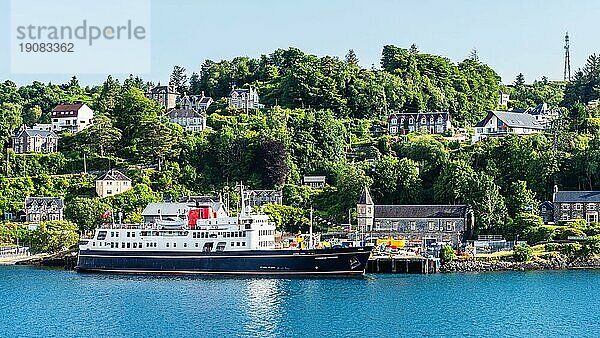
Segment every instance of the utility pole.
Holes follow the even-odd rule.
[[[310,213],[310,217],[309,236],[309,245],[308,250],[313,249],[313,208],[311,205]]]
[[[87,168],[86,159],[86,155],[84,151],[83,156],[83,170],[84,174],[87,174]]]
[[[9,148],[7,148],[6,151],[6,176],[9,177],[10,164],[9,163]]]
[[[569,52],[569,38],[568,31],[565,36],[565,44],[564,48],[565,50],[564,71],[564,81],[571,81],[570,57]]]

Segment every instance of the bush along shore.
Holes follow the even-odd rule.
[[[579,258],[575,260],[570,260],[562,256],[557,256],[546,259],[538,259],[527,262],[505,261],[485,261],[473,260],[453,261],[442,265],[439,271],[444,273],[457,272],[482,272],[505,271],[563,270],[568,269],[600,268],[600,258]]]

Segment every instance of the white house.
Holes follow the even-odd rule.
[[[178,104],[181,109],[190,109],[198,111],[206,111],[208,108],[214,101],[211,97],[204,96],[204,92],[200,95],[185,95],[180,98]]]
[[[112,169],[106,173],[98,178],[96,181],[96,192],[99,197],[104,197],[116,195],[132,189],[132,180],[118,170]]]
[[[499,94],[499,105],[502,106],[507,107],[510,99],[510,95],[509,94],[502,91],[500,91]]]
[[[536,121],[547,129],[551,126],[552,122],[559,117],[559,109],[550,109],[546,103],[542,103],[544,104],[540,104],[534,108],[529,108],[524,112],[534,117]]]
[[[238,109],[256,108],[264,108],[264,105],[259,103],[259,97],[258,92],[252,87],[248,89],[239,89],[233,88],[229,96],[229,106]]]
[[[76,104],[57,105],[51,112],[52,120],[52,131],[57,132],[67,130],[75,133],[83,130],[92,125],[94,112],[90,107],[83,103]]]
[[[536,120],[532,115],[525,113],[506,112],[494,111],[489,111],[485,119],[479,122],[475,127],[475,136],[473,136],[472,141],[474,143],[488,137],[503,137],[510,134],[516,134],[523,135],[543,132],[544,126],[538,122]]]

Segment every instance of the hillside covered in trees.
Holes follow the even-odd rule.
[[[208,125],[213,129],[193,134],[166,120],[162,109],[143,95],[153,85],[133,75],[121,83],[110,76],[102,85],[82,88],[76,78],[63,85],[36,83],[19,87],[8,79],[0,85],[0,147],[7,148],[11,131],[23,124],[49,123],[51,110],[56,104],[86,102],[96,113],[94,126],[76,134],[62,133],[57,154],[16,154],[10,150],[2,151],[0,177],[0,211],[19,213],[25,196],[65,196],[67,218],[85,231],[95,226],[106,209],[124,212],[126,221],[139,221],[141,209],[149,202],[191,194],[229,193],[235,206],[234,182],[242,181],[253,189],[283,188],[285,205],[266,208],[283,230],[295,231],[307,225],[306,210],[312,206],[321,219],[338,224],[345,221],[363,186],[370,186],[375,202],[388,204],[463,203],[471,205],[476,215],[476,233],[537,236],[542,222],[535,214],[537,202],[549,199],[554,185],[564,189],[600,189],[600,111],[584,104],[599,97],[600,63],[594,55],[569,84],[541,80],[529,85],[519,80],[507,87],[490,67],[473,58],[456,64],[444,57],[419,53],[416,48],[383,47],[381,69],[362,69],[352,50],[343,58],[308,55],[297,49],[279,50],[256,59],[241,57],[217,62],[205,60],[199,72],[187,76],[185,69],[176,66],[170,81],[179,91],[194,94],[203,92],[217,101],[208,110]],[[488,140],[474,144],[421,133],[395,137],[373,131],[373,126],[384,126],[388,113],[407,111],[450,111],[457,127],[471,127],[491,109],[498,109],[499,89],[511,92],[511,107],[520,108],[545,102],[562,108],[563,115],[550,133]],[[80,174],[84,168],[84,155],[88,173],[97,174],[110,168],[121,168],[134,180],[135,189],[117,196],[101,199],[94,196],[93,176]],[[228,109],[225,98],[233,85],[240,87],[255,86],[268,108],[246,112]],[[301,175],[325,174],[328,185],[323,190],[299,186]]]

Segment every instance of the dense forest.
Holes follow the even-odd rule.
[[[415,45],[408,49],[384,45],[380,68],[362,69],[352,49],[343,59],[329,56],[317,57],[292,47],[256,58],[239,57],[229,60],[203,62],[200,70],[189,75],[184,68],[175,66],[170,81],[181,93],[204,94],[216,100],[207,113],[209,129],[199,133],[186,132],[165,118],[163,109],[143,95],[153,84],[133,75],[121,82],[109,76],[102,85],[81,87],[75,76],[66,84],[39,83],[19,86],[9,80],[0,84],[0,144],[2,148],[0,176],[0,211],[19,213],[25,196],[65,196],[67,218],[84,231],[95,227],[106,209],[124,212],[126,221],[139,222],[141,209],[149,202],[192,194],[228,193],[236,205],[235,183],[241,181],[255,189],[283,188],[285,205],[264,208],[283,230],[295,231],[306,226],[308,208],[314,207],[322,228],[347,221],[348,210],[354,208],[361,188],[369,186],[377,204],[467,203],[473,208],[476,218],[476,232],[534,239],[549,235],[536,213],[538,202],[550,199],[554,184],[565,190],[600,189],[600,109],[585,105],[600,96],[600,60],[593,54],[570,82],[553,82],[543,78],[527,85],[521,73],[511,85],[503,85],[495,71],[474,57],[456,64],[444,57],[420,53]],[[491,139],[473,144],[420,132],[394,138],[372,127],[385,126],[387,113],[409,111],[447,111],[452,114],[454,127],[471,127],[491,110],[498,108],[499,90],[511,94],[510,108],[524,108],[543,103],[561,109],[561,116],[549,132],[528,136]],[[13,130],[23,124],[48,123],[55,104],[86,102],[96,113],[94,125],[78,134],[60,133],[59,152],[51,154],[16,154],[7,148]],[[134,190],[101,200],[94,195],[94,176],[110,168],[120,168],[135,182]],[[245,112],[228,108],[226,98],[232,86],[257,88],[267,108]],[[302,175],[325,174],[328,185],[321,190],[299,186]],[[89,174],[83,176],[84,160]]]

